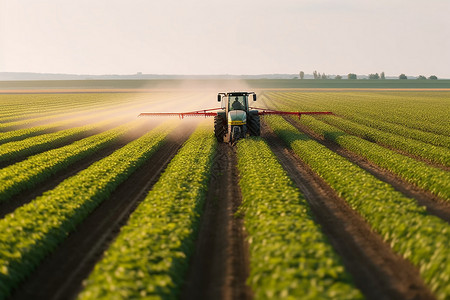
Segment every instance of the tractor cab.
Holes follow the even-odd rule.
[[[229,95],[228,104],[228,109],[229,111],[236,110],[240,110],[247,111],[248,109],[248,104],[247,100],[248,96],[246,95]]]
[[[249,110],[249,95],[253,95],[253,101],[256,101],[256,94],[253,92],[232,92],[230,93],[219,93],[218,96],[218,102],[222,102],[222,108],[226,110],[228,112],[234,110],[242,110],[246,112],[250,111]]]
[[[256,101],[256,94],[253,92],[232,92],[228,93],[218,93],[218,101],[222,103],[222,108],[225,111],[218,111],[217,116],[215,119],[215,129],[216,135],[219,141],[235,142],[240,138],[244,138],[247,134],[254,135],[259,135],[260,129],[258,111],[251,111],[249,108],[249,95],[253,95],[253,100]]]

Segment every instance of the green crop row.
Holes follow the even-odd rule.
[[[437,146],[450,148],[450,137],[433,133],[405,127],[405,126],[393,123],[390,123],[376,119],[369,118],[362,115],[357,115],[355,110],[355,115],[347,114],[346,118],[347,118],[359,124],[362,124],[372,128],[374,128],[393,134],[420,141],[431,144]]]
[[[26,189],[29,189],[34,187],[59,171],[66,168],[77,161],[87,156],[108,145],[118,139],[126,133],[137,127],[139,123],[135,121],[90,137],[83,139],[66,146],[44,152],[30,157],[25,160],[1,169],[0,170],[0,203],[8,200],[13,196]]]
[[[60,242],[64,240],[69,233],[97,206],[111,194],[113,190],[154,153],[157,149],[161,147],[167,135],[174,127],[161,125],[138,139],[128,144],[107,157],[93,164],[88,168],[65,180],[54,189],[46,192],[29,203],[20,207],[0,220],[0,299],[6,298],[13,288],[29,274],[42,260],[45,256],[52,252]]]
[[[67,120],[52,123],[33,127],[29,128],[24,128],[6,132],[0,132],[0,144],[9,143],[7,142],[22,140],[28,137],[36,136],[44,133],[48,131],[71,126],[76,126],[76,124],[91,123],[100,119],[105,119],[110,118],[114,122],[119,122],[125,120],[126,115],[118,118],[115,115],[123,110],[123,107],[115,108],[108,107],[110,108],[99,111],[94,114],[89,114],[78,117],[71,118]],[[137,104],[135,105],[127,105],[127,108],[133,108],[137,106],[141,106],[143,104]]]
[[[42,134],[60,127],[59,122],[58,123],[54,123],[45,125],[37,126],[29,128],[18,129],[13,131],[4,132],[0,132],[0,144],[21,140],[30,137]]]
[[[357,124],[351,121],[334,116],[329,116],[320,118],[322,120],[347,132],[361,137],[370,141],[373,141],[414,155],[420,157],[424,158],[436,163],[446,166],[450,166],[450,151],[446,148],[432,145],[416,140],[381,131],[364,125]]]
[[[423,162],[421,162],[363,139],[347,134],[335,127],[315,119],[309,116],[303,116],[300,122],[309,127],[315,132],[351,151],[366,158],[385,169],[389,170],[417,186],[430,191],[443,199],[450,200],[450,173],[438,168],[434,168]]]
[[[72,141],[83,137],[84,136],[93,134],[95,130],[102,129],[117,122],[117,119],[110,119],[108,120],[73,128],[66,129],[51,133],[44,134],[24,139],[19,141],[11,142],[0,145],[0,163],[1,163],[22,158],[32,154],[41,152],[58,147]]]
[[[37,118],[45,116],[49,117],[58,114],[70,112],[97,110],[105,108],[116,107],[134,103],[136,99],[134,96],[132,101],[128,100],[122,94],[55,94],[39,95],[35,94],[25,95],[8,95],[6,100],[2,100],[4,95],[0,95],[0,123],[4,123],[8,118],[15,119],[26,119]],[[147,96],[145,101],[147,102],[149,97]]]
[[[350,276],[345,270],[339,258],[321,231],[319,226],[313,220],[308,203],[300,192],[293,184],[266,143],[261,138],[243,140],[239,142],[237,150],[240,179],[239,183],[242,192],[243,202],[239,212],[244,213],[244,219],[250,250],[250,275],[248,281],[249,285],[253,288],[255,299],[360,299],[364,297],[355,287]]]
[[[38,124],[43,122],[56,121],[60,119],[79,118],[80,114],[84,114],[81,116],[93,115],[90,117],[100,117],[111,112],[122,112],[132,108],[138,107],[144,104],[140,101],[135,101],[131,103],[110,103],[106,105],[103,103],[97,103],[93,105],[86,107],[67,109],[55,114],[49,116],[44,113],[34,117],[24,119],[6,123],[0,123],[0,131],[3,132],[13,130],[18,128],[29,127],[34,124]]]
[[[450,137],[443,135],[433,133],[412,128],[409,128],[399,124],[382,121],[378,115],[368,115],[363,112],[360,107],[353,105],[348,105],[341,108],[336,108],[335,106],[327,107],[327,109],[332,110],[336,114],[342,116],[359,124],[361,124],[387,132],[431,144],[436,146],[440,146],[450,148]],[[306,101],[302,98],[301,102],[289,99],[283,99],[280,101],[290,107],[294,106],[300,108],[306,104],[307,106],[313,109],[324,109],[324,106],[318,106],[317,103]]]
[[[209,178],[212,161],[216,146],[215,139],[209,127],[199,127],[175,156],[159,180],[145,199],[132,214],[127,224],[122,228],[118,237],[104,254],[103,258],[96,266],[94,270],[85,282],[86,286],[80,295],[78,299],[175,299],[178,295],[186,273],[190,256],[192,252],[200,215],[202,210]]]
[[[290,106],[296,106],[300,105],[304,107],[308,110],[323,110],[332,111],[340,115],[350,118],[355,115],[375,120],[379,120],[393,124],[397,124],[410,128],[446,136],[450,136],[450,130],[446,121],[450,112],[448,103],[449,95],[448,91],[444,93],[434,92],[430,93],[426,92],[395,92],[391,93],[381,92],[346,92],[332,92],[298,93],[300,92],[288,93],[284,92],[276,93],[267,93],[271,100],[280,101],[288,100]]]
[[[380,124],[376,121],[368,121],[368,126],[362,124],[367,122],[358,123],[335,116],[323,116],[320,119],[347,132],[361,137],[370,141],[376,142],[411,154],[420,157],[422,157],[436,163],[446,166],[450,166],[450,153],[447,147],[436,146],[435,144],[449,143],[450,139],[426,132],[418,132],[422,134],[417,136],[425,136],[432,139],[426,142],[418,140],[417,137],[409,138],[401,134],[412,130],[398,125],[392,124],[393,128],[389,131],[385,130],[384,131],[371,127],[375,124]],[[284,109],[302,108],[303,101],[293,105],[289,100],[284,99],[276,103]],[[354,107],[348,109],[357,114],[358,113]],[[360,122],[363,118],[355,116]],[[403,131],[398,131],[400,127]],[[410,136],[414,133],[406,134]],[[349,114],[349,111],[344,114]],[[432,142],[430,146],[429,141]]]
[[[362,215],[374,230],[380,234],[386,242],[390,244],[393,249],[408,259],[418,268],[423,279],[439,299],[448,299],[450,295],[450,244],[450,225],[444,221],[427,213],[424,207],[418,206],[415,200],[406,197],[388,184],[376,178],[367,172],[313,140],[306,135],[301,133],[286,121],[279,117],[266,118],[269,125],[289,146],[343,198],[348,202],[351,207]]]

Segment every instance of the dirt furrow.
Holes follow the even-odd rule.
[[[331,150],[344,157],[361,168],[372,174],[377,178],[391,185],[398,191],[402,193],[407,197],[415,199],[419,205],[426,207],[427,212],[440,218],[445,221],[450,223],[450,203],[442,199],[428,191],[422,189],[408,182],[397,175],[387,170],[380,167],[367,159],[344,148],[332,141],[325,139],[307,127],[296,122],[289,118],[284,118],[300,131],[305,133],[310,137],[314,139]]]
[[[237,162],[235,148],[220,142],[213,166],[212,175],[207,195],[195,251],[191,261],[186,282],[181,295],[181,299],[252,299],[251,289],[245,284],[249,273],[248,245],[245,240],[245,234],[243,228],[243,219],[234,215],[242,201],[238,181]]]
[[[389,245],[385,243],[379,235],[375,233],[360,215],[349,207],[345,201],[341,198],[306,164],[275,135],[267,126],[262,125],[262,134],[290,177],[303,193],[310,205],[314,216],[336,251],[341,257],[346,268],[352,275],[356,285],[368,299],[435,299],[420,277],[418,270],[410,263],[392,251]]]
[[[35,271],[32,276],[15,291],[11,299],[28,299],[32,298],[45,299],[74,299],[82,288],[82,282],[89,274],[104,252],[120,231],[120,227],[124,225],[138,204],[143,200],[162,172],[184,142],[194,130],[190,125],[179,128],[170,134],[165,143],[151,158],[114,191],[110,198],[102,202],[68,237]]]

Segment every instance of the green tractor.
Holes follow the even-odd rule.
[[[256,101],[256,93],[252,92],[232,92],[228,93],[218,93],[218,102],[221,102],[221,108],[214,117],[214,132],[216,137],[219,142],[235,143],[239,138],[244,138],[248,135],[253,136],[260,136],[261,129],[259,111],[255,109],[251,109],[249,103],[250,99],[249,95],[253,95],[253,101]]]
[[[260,136],[261,132],[260,120],[260,116],[265,115],[272,115],[295,116],[307,115],[332,114],[332,112],[307,112],[279,111],[271,109],[251,107],[249,104],[249,96],[252,95],[253,101],[256,101],[256,92],[230,92],[228,93],[218,93],[217,101],[221,103],[221,108],[206,109],[188,112],[144,112],[139,114],[139,117],[146,116],[177,116],[181,119],[194,116],[214,117],[214,130],[215,136],[219,142],[224,142],[234,144],[238,139],[250,136]]]

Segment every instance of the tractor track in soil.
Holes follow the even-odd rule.
[[[73,163],[66,169],[61,170],[52,175],[43,182],[33,188],[24,190],[7,201],[0,203],[0,219],[4,217],[7,214],[12,212],[19,207],[28,203],[45,192],[54,188],[64,180],[72,176],[88,167],[92,164],[108,156],[128,143],[138,138],[148,131],[155,127],[155,124],[148,122],[131,133],[126,135],[104,148],[99,150],[92,154]]]
[[[191,259],[186,282],[182,290],[180,299],[227,299],[252,299],[252,290],[245,284],[249,273],[249,262],[248,245],[245,239],[245,233],[243,225],[243,219],[234,215],[242,201],[238,180],[237,160],[235,148],[225,143],[219,143],[216,156],[213,163],[211,180],[209,185],[195,249]]]
[[[367,223],[358,213],[351,209],[343,199],[337,196],[334,190],[290,149],[263,122],[262,127],[262,136],[267,142],[281,164],[296,185],[300,189],[310,205],[312,213],[335,250],[340,256],[346,268],[351,274],[356,285],[368,299],[435,299],[420,277],[418,271],[412,264],[393,252],[389,245],[385,243],[379,235],[373,231]]]
[[[166,139],[165,144],[112,193],[110,197],[102,202],[58,247],[55,251],[46,258],[36,269],[30,277],[13,292],[9,300],[28,299],[33,298],[50,300],[55,299],[74,299],[82,289],[82,281],[87,278],[97,262],[101,259],[103,253],[114,240],[133,211],[146,196],[148,192],[157,181],[168,164],[195,128],[191,126],[180,126],[171,133]]]
[[[371,174],[378,179],[391,185],[394,189],[408,197],[416,200],[419,205],[425,206],[428,213],[450,223],[450,203],[426,190],[420,188],[410,183],[388,170],[384,169],[365,158],[344,148],[332,141],[326,139],[314,132],[306,126],[299,124],[290,118],[284,118],[297,129],[323,145],[332,151],[345,158]]]

